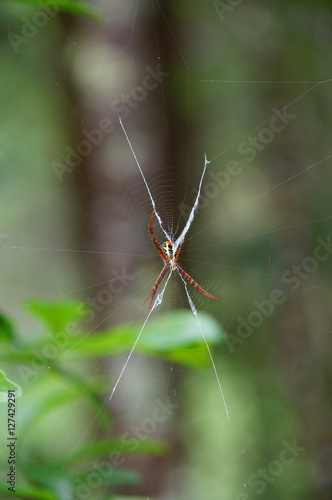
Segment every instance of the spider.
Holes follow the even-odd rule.
[[[143,304],[144,305],[148,300],[151,296],[150,303],[150,308],[151,310],[152,303],[158,287],[163,279],[168,269],[170,269],[170,272],[177,270],[180,275],[202,294],[209,298],[214,300],[218,300],[218,298],[208,293],[202,288],[179,266],[177,262],[181,249],[183,241],[179,246],[175,254],[175,256],[173,251],[174,245],[171,241],[166,241],[161,247],[160,245],[155,237],[152,224],[154,215],[154,211],[153,209],[150,224],[150,231],[152,235],[153,241],[156,248],[160,254],[164,262],[164,266],[152,290],[147,298]]]

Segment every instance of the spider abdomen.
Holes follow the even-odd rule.
[[[173,246],[172,242],[168,241],[167,240],[164,244],[163,242],[162,249],[163,251],[167,257],[172,258],[173,256]]]

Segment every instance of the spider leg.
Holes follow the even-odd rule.
[[[157,280],[152,290],[146,300],[144,301],[143,306],[145,305],[145,304],[151,296],[150,304],[150,308],[151,310],[152,303],[158,287],[162,280],[166,272],[169,267],[169,263],[166,263]]]
[[[176,253],[175,256],[175,262],[178,258],[182,247],[183,242],[182,242],[178,248]]]
[[[154,211],[153,209],[150,223],[150,231],[152,235],[154,244],[164,261],[166,261],[168,260],[168,256],[164,253],[155,236],[154,233],[152,225],[154,213]]]
[[[176,266],[178,271],[185,280],[187,281],[202,294],[209,298],[213,299],[214,300],[218,300],[220,299],[212,295],[207,292],[196,283],[178,264]]]

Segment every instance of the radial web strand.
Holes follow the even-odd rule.
[[[161,292],[157,294],[157,296],[142,326],[140,331],[126,360],[112,390],[111,396],[109,398],[110,402],[118,385],[125,371],[135,349],[137,344],[150,317],[154,309],[159,306],[162,302],[164,293],[171,275],[170,271],[165,284]]]
[[[230,418],[227,406],[222,388],[214,360],[209,346],[205,335],[202,329],[201,324],[198,317],[197,311],[193,303],[189,293],[188,290],[187,285],[183,278],[179,272],[179,275],[184,284],[185,289],[190,307],[192,312],[196,319],[197,323],[198,323],[201,334],[204,341],[210,358],[215,375],[218,385],[221,396],[225,409],[228,420],[230,421]]]
[[[140,172],[147,190],[153,207],[154,212],[161,228],[164,234],[169,241],[173,240],[164,228],[163,225],[161,218],[158,213],[155,202],[150,191],[148,184],[142,170],[135,153],[132,145],[130,141],[127,133],[122,122],[121,118],[119,116],[119,121],[127,141],[132,153],[136,163]]]

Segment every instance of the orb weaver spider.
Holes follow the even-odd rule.
[[[173,251],[174,245],[171,241],[166,241],[161,247],[157,240],[154,233],[152,224],[154,215],[154,211],[153,209],[150,224],[150,230],[153,240],[155,246],[162,258],[164,262],[164,266],[152,290],[147,298],[143,304],[144,305],[148,300],[151,296],[150,303],[150,310],[158,287],[163,279],[168,269],[170,269],[170,272],[177,270],[180,275],[203,295],[214,300],[219,300],[218,298],[212,295],[207,292],[201,287],[178,265],[177,260],[179,256],[183,242],[179,246],[175,254],[175,256]]]

